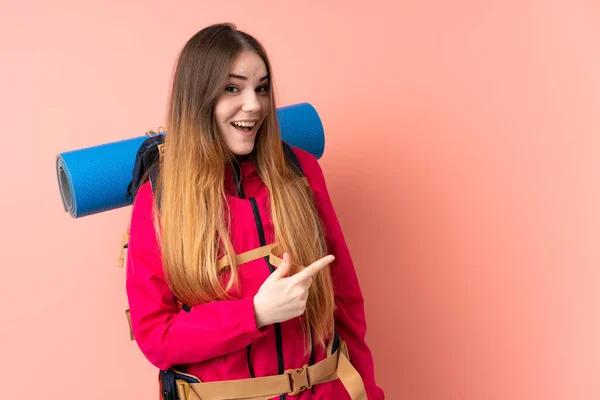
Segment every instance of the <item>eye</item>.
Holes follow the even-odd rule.
[[[262,93],[268,93],[269,87],[268,85],[264,85],[259,87],[256,89],[257,92]]]
[[[240,90],[237,87],[233,86],[226,86],[225,89],[226,92],[235,93]]]

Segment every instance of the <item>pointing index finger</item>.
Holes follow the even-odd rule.
[[[318,260],[301,271],[291,277],[297,281],[301,281],[313,276],[325,267],[331,263],[336,259],[331,255]]]

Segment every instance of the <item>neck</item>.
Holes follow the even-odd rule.
[[[234,157],[237,162],[240,163],[247,161],[250,159],[250,155],[249,154],[247,155],[235,155]]]

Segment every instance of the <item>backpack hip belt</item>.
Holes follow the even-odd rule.
[[[284,374],[263,377],[213,382],[201,382],[195,376],[179,372],[176,373],[198,381],[197,383],[191,383],[183,379],[177,379],[175,383],[179,400],[267,400],[284,394],[295,396],[305,390],[310,389],[316,385],[340,379],[353,400],[367,400],[366,392],[361,378],[358,372],[350,363],[346,344],[340,339],[340,347],[333,353],[323,360],[311,366],[304,365],[301,369],[287,369]],[[327,352],[330,353],[331,344]]]

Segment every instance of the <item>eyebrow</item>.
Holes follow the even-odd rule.
[[[234,74],[229,74],[230,79],[231,78],[234,78],[246,81],[248,80],[248,78],[242,75]],[[258,81],[261,82],[268,79],[269,77],[269,75],[267,74]]]

